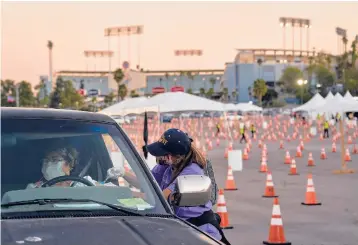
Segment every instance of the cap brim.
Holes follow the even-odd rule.
[[[159,142],[154,142],[156,143],[153,143],[147,146],[148,152],[152,155],[157,157],[164,156],[168,155],[170,153],[164,149],[163,148],[163,144]]]

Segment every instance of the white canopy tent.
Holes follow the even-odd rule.
[[[334,95],[330,92],[332,91],[330,91],[325,98],[325,100],[329,100],[334,98]]]
[[[134,108],[148,100],[148,98],[146,97],[138,97],[134,98],[128,98],[113,105],[106,108],[99,112],[100,113],[110,115],[110,116],[115,115],[126,115],[131,113],[126,113],[127,109],[130,108],[134,107]],[[133,111],[132,113],[134,114],[138,114],[143,113],[139,111],[137,112]]]
[[[231,103],[227,104],[223,104],[224,110],[227,111],[237,111],[237,108],[235,104]]]
[[[318,93],[316,93],[309,101],[304,104],[293,109],[294,113],[296,111],[308,111],[308,112],[312,111],[316,108],[320,106],[321,106],[326,103],[325,99]]]
[[[240,103],[236,105],[236,109],[244,112],[253,111],[259,112],[263,110],[262,108],[251,103]]]
[[[316,108],[315,109],[316,112],[322,114],[320,113],[325,113],[327,117],[328,116],[330,116],[326,114],[332,114],[348,112],[354,111],[352,112],[358,111],[358,102],[347,102],[338,92],[336,95],[327,99],[327,96],[326,99],[326,103]]]
[[[182,92],[167,92],[165,93],[159,94],[148,99],[140,101],[137,103],[128,103],[128,106],[120,110],[117,115],[138,114],[144,113],[145,111],[150,112],[170,113],[171,112],[194,111],[225,111],[223,103],[213,101],[208,99]],[[107,108],[106,109],[101,112],[105,112]]]
[[[349,103],[355,104],[357,102],[353,97],[349,91],[347,91],[344,96],[344,100]]]

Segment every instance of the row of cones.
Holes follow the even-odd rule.
[[[285,237],[284,230],[278,197],[275,193],[272,180],[272,176],[270,172],[268,172],[267,177],[265,195],[264,193],[263,197],[274,197],[271,221],[270,224],[269,233],[267,241],[263,241],[264,244],[270,245],[274,245],[278,244],[285,245],[285,244],[290,245],[291,243],[287,241]],[[224,229],[231,229],[234,227],[230,225],[229,218],[224,195],[224,190],[220,189],[219,194],[217,208],[217,212],[221,219],[220,227]],[[317,202],[315,190],[311,174],[309,174],[307,182],[306,194],[305,201],[301,203],[304,205],[310,206],[313,205],[321,205],[321,203]]]

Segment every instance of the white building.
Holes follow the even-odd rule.
[[[112,92],[117,93],[117,84],[113,77],[113,74],[109,74],[108,71],[60,71],[56,73],[54,81],[60,76],[63,80],[71,80],[76,90],[80,89],[82,83],[87,94],[91,94],[95,95],[97,90],[98,95],[103,96],[107,95]],[[134,90],[138,91],[142,90],[146,85],[146,78],[145,74],[135,70],[131,70],[125,74],[124,83],[126,84],[129,91]]]

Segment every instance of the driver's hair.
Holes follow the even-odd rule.
[[[65,148],[60,148],[48,152],[43,160],[43,165],[51,164],[56,163],[60,161],[63,161],[67,163],[70,167],[72,169],[74,168],[78,161],[78,157],[79,153],[78,152],[75,148],[71,147],[63,147]]]

